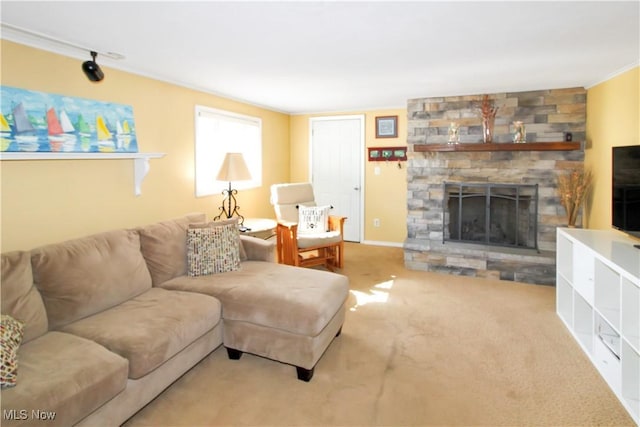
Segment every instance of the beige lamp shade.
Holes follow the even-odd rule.
[[[241,181],[252,180],[251,175],[244,160],[242,153],[226,153],[225,158],[216,178],[219,181]]]

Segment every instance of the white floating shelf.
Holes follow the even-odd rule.
[[[25,161],[36,160],[101,160],[130,159],[134,159],[134,183],[135,187],[134,191],[136,196],[141,195],[141,185],[149,170],[149,159],[156,158],[161,158],[165,156],[165,153],[83,153],[75,152],[71,153],[49,152],[4,152],[0,154],[0,160],[21,160]]]

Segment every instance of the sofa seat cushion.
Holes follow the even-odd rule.
[[[216,326],[221,319],[221,306],[219,301],[212,297],[185,292],[180,292],[157,288],[152,288],[146,292],[113,308],[65,326],[63,331],[92,340],[127,359],[129,363],[129,378],[136,379],[144,376]]]
[[[348,296],[348,279],[342,275],[325,271],[303,268],[268,262],[256,261],[247,261],[242,264],[242,270],[218,274],[213,276],[189,277],[185,276],[173,279],[162,284],[163,288],[203,293],[214,296],[222,302],[224,320],[243,321],[267,327],[284,330],[296,334],[308,336],[317,336],[343,305]]]
[[[21,346],[18,354],[19,362],[18,382],[16,386],[2,391],[2,410],[4,415],[11,410],[16,410],[19,417],[22,412],[32,424],[37,421],[32,418],[32,410],[39,410],[46,414],[55,413],[55,420],[43,424],[65,426],[74,424],[124,390],[127,383],[128,361],[96,343],[80,337],[60,332],[49,332]],[[2,425],[11,425],[12,421],[3,416]]]
[[[340,243],[342,240],[342,236],[340,231],[331,231],[327,232],[320,233],[310,234],[297,235],[298,248],[303,249],[309,248],[317,246],[324,246],[329,245],[335,243]]]

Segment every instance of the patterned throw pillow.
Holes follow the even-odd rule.
[[[23,323],[7,315],[1,315],[0,324],[0,347],[1,355],[0,378],[0,388],[6,388],[15,386],[17,381],[17,370],[18,366],[17,353],[23,337]]]
[[[236,219],[209,223],[204,226],[191,226],[187,231],[187,249],[188,275],[194,277],[238,270],[240,269],[240,246],[239,227]]]
[[[328,223],[330,206],[303,206],[301,205],[298,207],[299,211],[298,234],[313,234],[328,232]]]

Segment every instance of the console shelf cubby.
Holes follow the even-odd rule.
[[[640,250],[632,246],[638,242],[623,233],[612,230],[594,230],[557,228],[557,241],[556,312],[636,423],[640,425]]]

